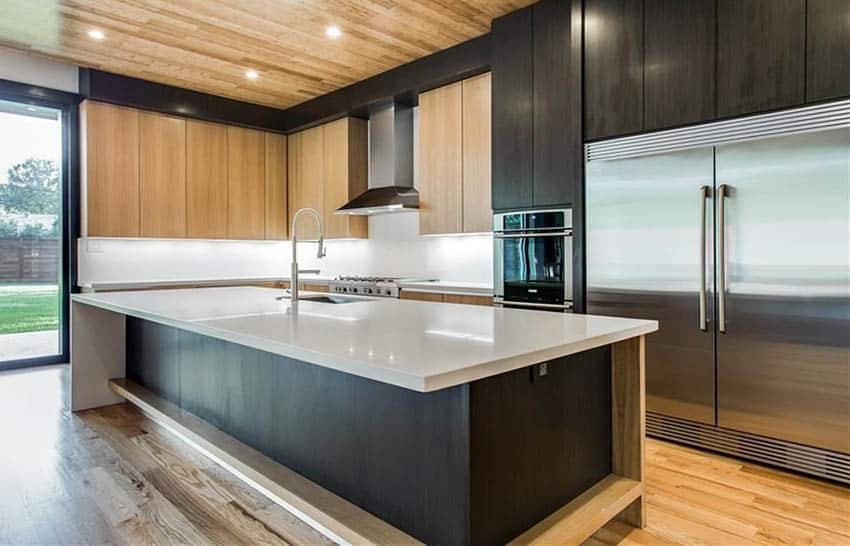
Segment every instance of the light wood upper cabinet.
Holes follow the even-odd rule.
[[[227,210],[227,130],[225,125],[189,120],[187,124],[186,153],[187,157],[186,170],[187,197],[186,202],[187,238],[223,239],[228,237]]]
[[[419,214],[420,234],[459,233],[463,231],[463,167],[462,163],[463,143],[463,85],[459,82],[421,94],[419,98],[419,134],[418,145],[420,209]]]
[[[265,238],[269,240],[285,240],[288,236],[288,199],[287,176],[287,161],[288,155],[286,135],[271,133],[265,133],[265,201],[266,205],[265,220]]]
[[[147,112],[85,100],[80,106],[81,162],[81,215],[83,236],[274,240],[286,240],[289,230],[289,200],[287,178],[287,137],[283,135]],[[314,155],[301,162],[304,168],[318,169],[318,185],[305,201],[322,213],[324,156],[322,128],[318,128],[313,142]]]
[[[419,96],[419,118],[418,161],[420,204],[420,234],[443,234],[492,231],[491,190],[491,125],[490,74],[486,74],[429,91]]]
[[[319,126],[288,136],[288,173],[289,217],[290,227],[294,214],[301,208],[313,208],[322,216],[323,212],[324,148],[323,128]],[[318,231],[313,220],[302,216],[298,226],[298,237],[305,240],[318,238]]]
[[[491,194],[491,77],[489,72],[463,81],[463,151],[462,155],[463,175],[463,231],[467,233],[491,232],[493,225]]]
[[[367,187],[367,121],[355,118],[343,118],[323,126],[324,191],[323,204],[323,216],[326,238],[368,238],[368,219],[362,216],[336,215],[335,211],[354,197],[366,191]]]
[[[290,220],[299,209],[307,207],[315,209],[323,219],[326,238],[366,238],[368,234],[367,218],[335,215],[334,211],[349,200],[367,189],[367,130],[365,120],[345,118],[288,136],[289,212]],[[305,240],[318,238],[318,232],[312,219],[301,217],[298,226],[298,237]]]
[[[228,211],[227,215],[228,237],[232,239],[245,239],[254,240],[265,239],[265,138],[263,132],[231,126],[227,126],[227,183],[228,189],[227,193]]]
[[[147,112],[141,112],[139,122],[140,190],[140,237],[182,238],[186,236],[186,123],[184,119]]]
[[[139,177],[139,111],[90,101],[85,101],[80,106],[81,185],[82,189],[81,210],[82,236],[125,237],[138,237],[140,232]]]

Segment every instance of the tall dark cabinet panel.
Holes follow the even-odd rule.
[[[807,29],[807,69],[806,100],[811,102],[846,96],[850,96],[850,0],[808,0]]]
[[[541,207],[573,203],[573,188],[581,185],[583,165],[582,151],[581,80],[581,0],[543,0],[533,5],[533,205]]]
[[[720,117],[730,116],[791,106],[802,103],[804,99],[805,75],[805,48],[806,0],[718,0],[717,73],[717,112]]]
[[[533,19],[532,6],[511,13],[493,21],[492,28],[493,57],[492,62],[492,207],[496,210],[527,207],[532,206],[532,135],[533,127],[532,108],[533,72]]]
[[[650,130],[715,119],[716,0],[644,0],[644,130]]]
[[[585,136],[587,140],[641,131],[643,127],[643,0],[585,0],[585,51],[584,55],[585,71]]]

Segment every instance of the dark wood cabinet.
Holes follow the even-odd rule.
[[[528,207],[532,205],[532,143],[533,37],[532,6],[511,13],[492,22],[493,55],[492,64],[492,205],[495,210]]]
[[[534,206],[564,205],[573,203],[573,185],[581,184],[583,165],[582,149],[581,46],[581,0],[543,0],[533,6],[533,183],[532,200]]]
[[[769,110],[796,105],[804,102],[805,72],[805,40],[806,0],[718,0],[717,73],[717,115],[723,117]]]
[[[492,155],[492,207],[496,210],[573,205],[575,189],[581,187],[583,168],[582,143],[582,31],[582,0],[543,0],[531,6],[494,20],[492,27],[493,52],[492,69]]]
[[[850,96],[850,0],[808,0],[807,9],[807,65],[806,100],[810,102]]]
[[[644,130],[650,130],[715,119],[716,7],[716,0],[644,0]]]
[[[586,0],[584,33],[585,41],[584,63],[585,119],[585,137],[589,140],[640,131],[643,127],[643,0]]]

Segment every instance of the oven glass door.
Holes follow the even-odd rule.
[[[503,249],[503,258],[504,299],[512,301],[558,304],[563,304],[568,297],[569,271],[568,263],[571,259],[571,237],[563,234],[529,235],[502,238]]]

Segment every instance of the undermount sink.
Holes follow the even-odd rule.
[[[339,304],[352,303],[360,301],[364,301],[364,298],[355,298],[332,295],[308,295],[299,297],[299,301],[308,301],[320,303]],[[278,300],[290,299],[289,296],[282,296],[275,298]]]

